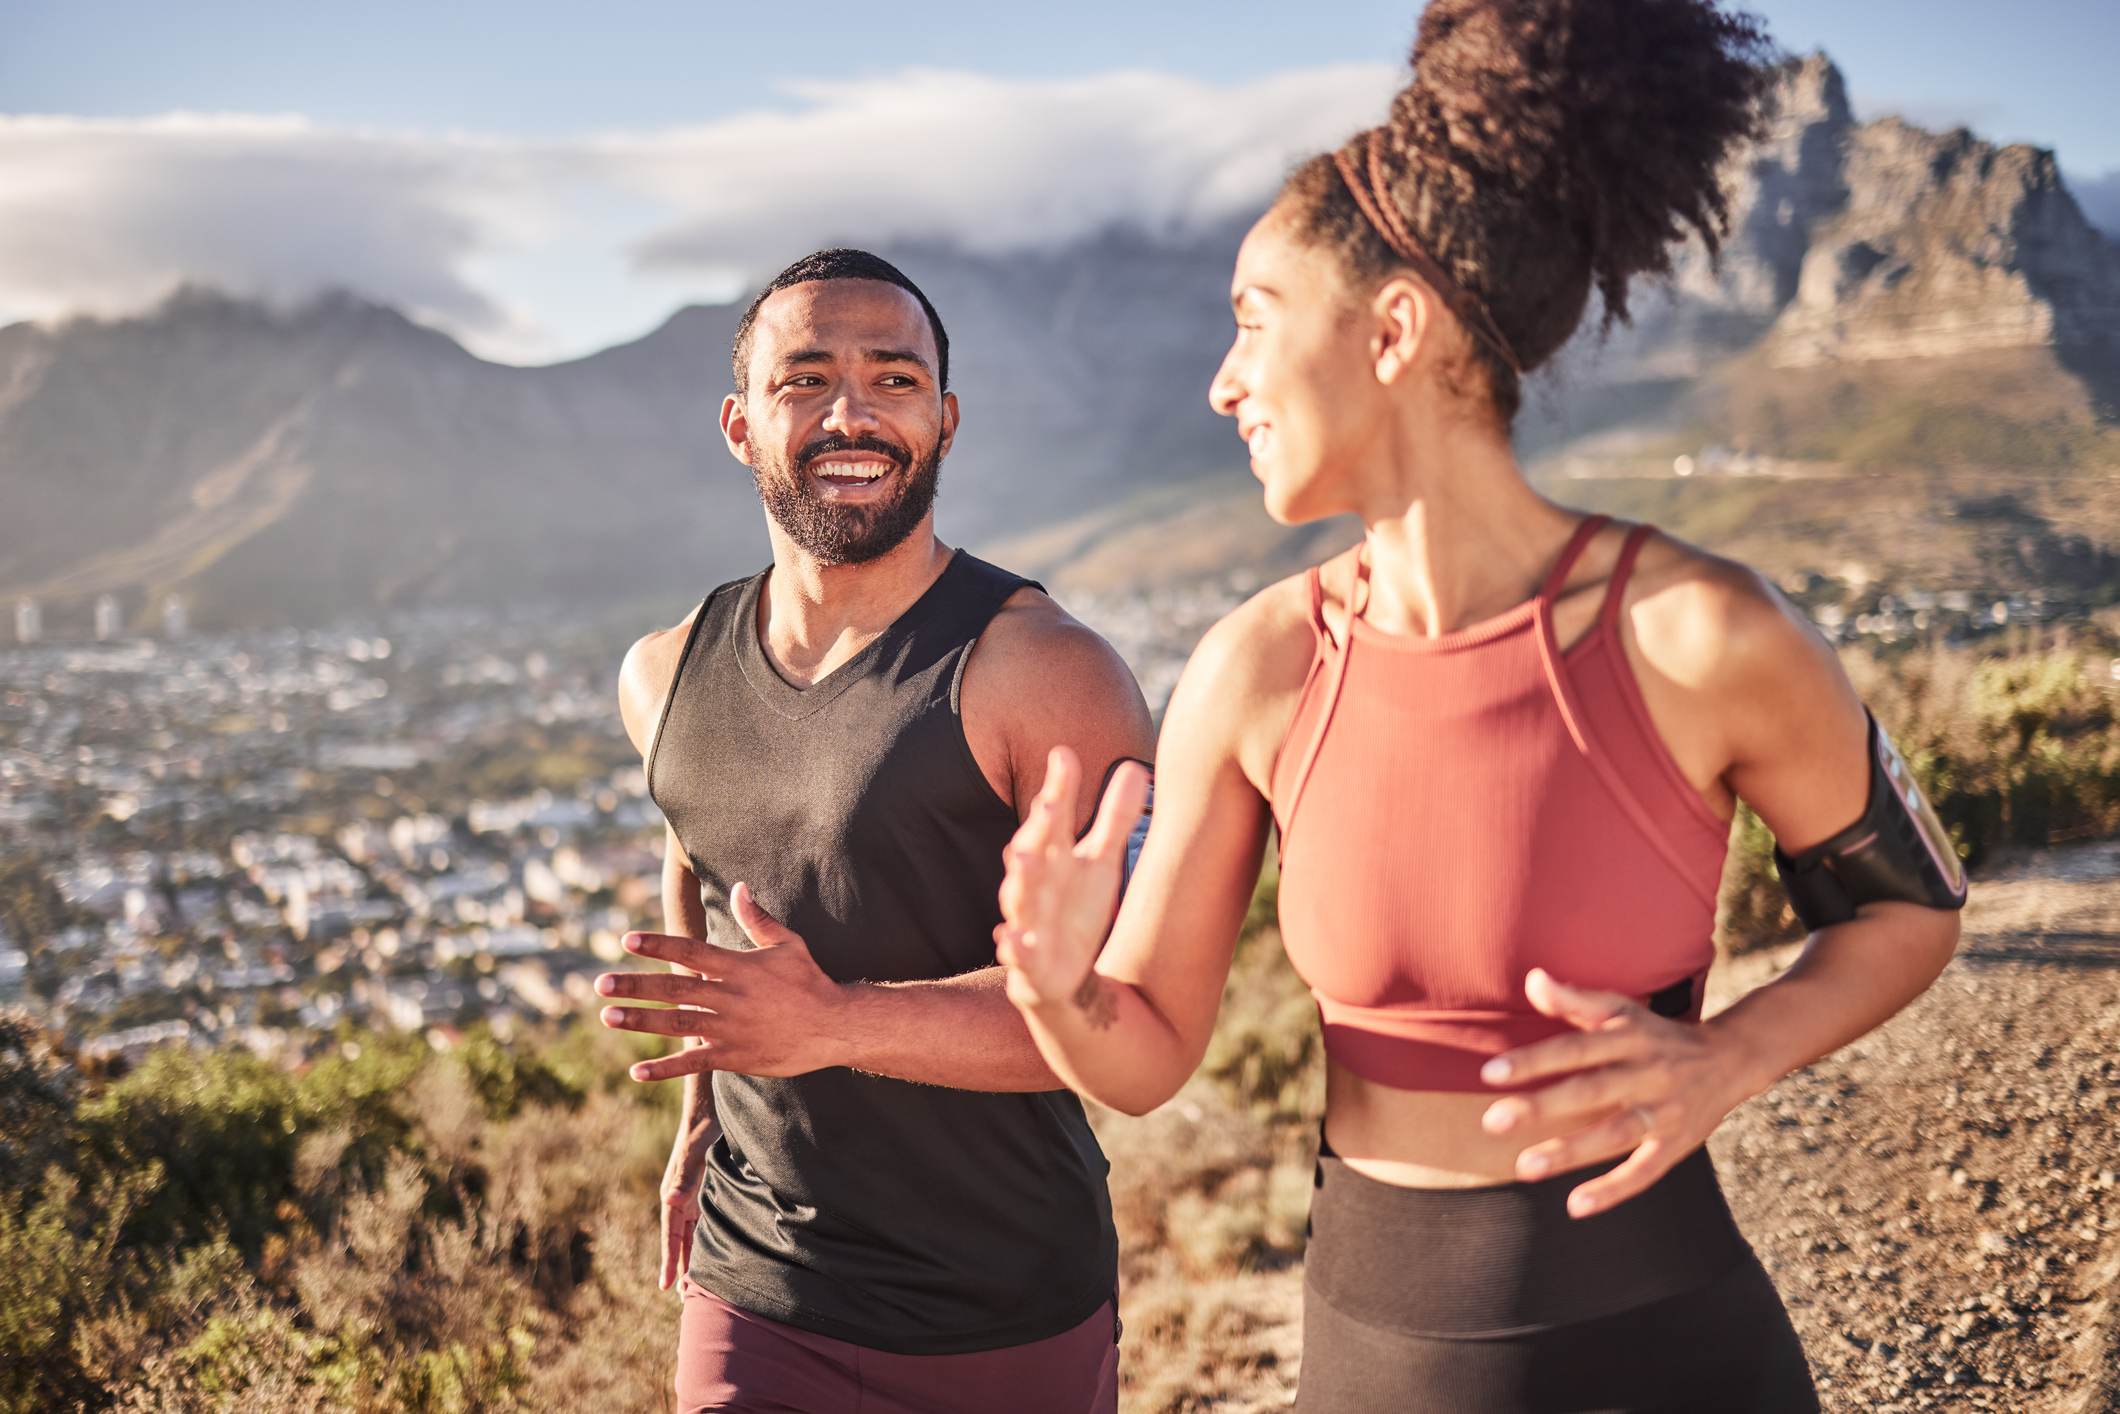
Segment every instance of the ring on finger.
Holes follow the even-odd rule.
[[[1653,1113],[1647,1105],[1637,1105],[1632,1108],[1632,1114],[1641,1121],[1644,1132],[1644,1137],[1654,1132],[1656,1125]]]

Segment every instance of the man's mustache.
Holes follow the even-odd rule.
[[[840,434],[832,434],[805,445],[795,457],[795,469],[802,472],[814,461],[826,456],[850,452],[868,452],[884,456],[892,460],[898,470],[903,471],[912,463],[912,453],[906,448],[872,435],[850,437]]]

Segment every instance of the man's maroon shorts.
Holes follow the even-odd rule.
[[[1037,1342],[989,1351],[937,1356],[894,1355],[808,1332],[741,1310],[687,1280],[683,1289],[683,1309],[675,1383],[679,1414],[950,1414],[1115,1414],[1117,1403],[1117,1326],[1110,1302],[1073,1329]]]

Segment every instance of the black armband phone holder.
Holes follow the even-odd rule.
[[[1853,919],[1861,904],[1890,900],[1949,910],[1962,909],[1968,893],[1964,868],[1948,834],[1888,736],[1869,717],[1870,786],[1863,816],[1844,830],[1792,859],[1777,846],[1773,857],[1796,916],[1812,931]]]
[[[1154,800],[1154,763],[1131,757],[1120,757],[1112,762],[1104,774],[1098,793],[1100,802],[1120,766],[1130,761],[1144,766],[1149,772],[1150,777],[1147,794],[1140,812],[1129,832],[1123,857],[1120,895],[1122,899],[1137,863],[1152,820]],[[1086,825],[1082,834],[1088,833]]]

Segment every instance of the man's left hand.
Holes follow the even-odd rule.
[[[1540,1013],[1566,1021],[1578,1030],[1493,1057],[1481,1071],[1488,1083],[1519,1085],[1553,1076],[1567,1077],[1542,1088],[1497,1099],[1483,1114],[1483,1128],[1499,1136],[1518,1129],[1563,1130],[1558,1136],[1524,1148],[1516,1159],[1516,1176],[1527,1183],[1626,1155],[1616,1168],[1571,1190],[1567,1209],[1576,1218],[1602,1211],[1643,1192],[1704,1141],[1746,1094],[1736,1068],[1708,1026],[1663,1018],[1621,994],[1571,987],[1536,968],[1526,978],[1526,997]]]
[[[705,1044],[632,1066],[630,1074],[637,1081],[661,1081],[712,1069],[756,1076],[793,1076],[844,1063],[836,1053],[834,1019],[847,994],[817,966],[803,940],[758,906],[743,882],[731,892],[731,913],[756,948],[741,952],[686,937],[646,933],[626,934],[623,945],[630,954],[675,964],[701,975],[640,972],[607,973],[597,978],[596,989],[601,996],[665,1003],[663,1007],[608,1006],[600,1014],[605,1026],[652,1034],[699,1037]]]

